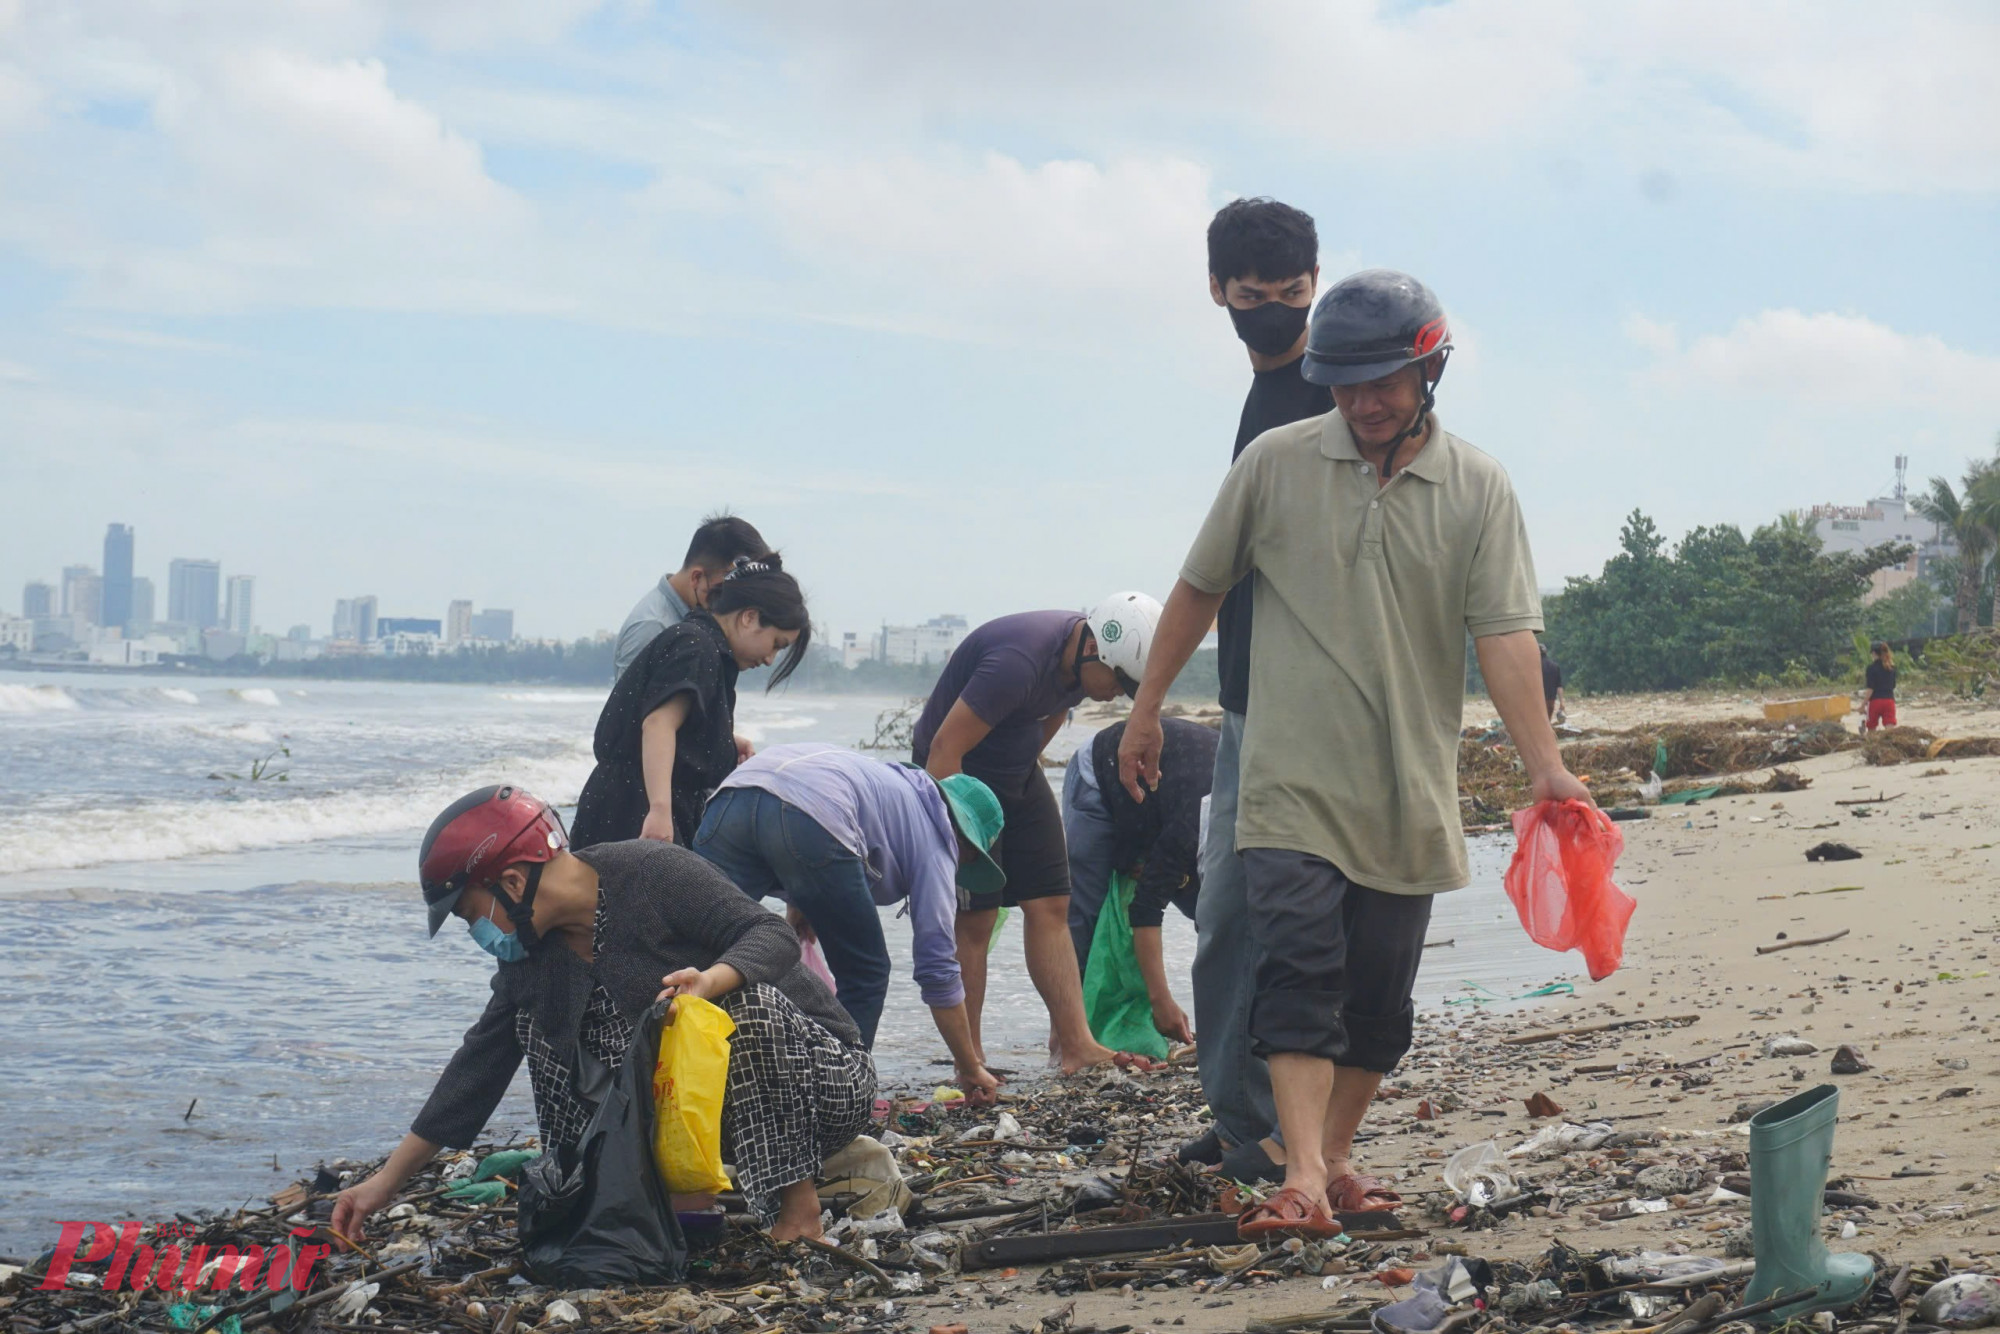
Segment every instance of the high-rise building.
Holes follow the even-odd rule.
[[[337,599],[333,616],[330,638],[337,641],[350,641],[356,639],[356,631],[353,599]]]
[[[445,643],[456,644],[471,636],[471,625],[473,613],[473,603],[468,600],[455,600],[449,603],[447,617],[445,623]]]
[[[35,580],[26,582],[23,591],[23,606],[22,615],[24,619],[49,618],[56,614],[55,588],[46,582]]]
[[[362,642],[373,642],[379,637],[378,624],[378,598],[372,594],[353,599],[355,630],[354,638]]]
[[[226,585],[226,608],[223,624],[230,631],[247,639],[254,631],[253,599],[254,595],[254,576],[234,575],[228,578]]]
[[[62,577],[62,614],[77,621],[94,625],[102,625],[102,579],[93,567],[86,565],[74,565],[63,568]]]
[[[131,586],[131,606],[127,624],[135,637],[141,637],[150,632],[156,618],[155,588],[152,579],[142,576],[134,576]]]
[[[221,573],[218,561],[181,558],[170,561],[169,569],[169,620],[201,631],[216,627],[220,622]]]
[[[123,628],[132,620],[134,544],[134,531],[129,525],[114,523],[108,525],[103,545],[102,623],[107,626]]]
[[[470,632],[472,637],[502,643],[511,641],[514,635],[512,611],[507,609],[484,609],[470,618]]]
[[[378,638],[385,638],[394,634],[413,635],[428,635],[434,638],[441,636],[443,627],[439,620],[428,618],[396,617],[380,617],[377,622]]]

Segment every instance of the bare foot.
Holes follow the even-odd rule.
[[[781,1190],[779,1216],[768,1232],[774,1241],[785,1242],[803,1238],[817,1240],[822,1239],[824,1234],[819,1203],[814,1181],[807,1179],[789,1184]]]
[[[1111,1063],[1119,1054],[1092,1040],[1074,1052],[1064,1051],[1061,1066],[1063,1074],[1073,1074],[1083,1070]]]

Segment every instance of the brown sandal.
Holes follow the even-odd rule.
[[[1327,1200],[1332,1211],[1338,1214],[1369,1213],[1390,1213],[1403,1203],[1401,1196],[1380,1180],[1369,1176],[1349,1173],[1335,1178],[1328,1185]]]
[[[1238,1237],[1243,1240],[1257,1240],[1276,1234],[1294,1235],[1315,1238],[1328,1238],[1342,1234],[1344,1230],[1340,1223],[1329,1216],[1321,1205],[1296,1188],[1286,1187],[1240,1214],[1237,1223]]]

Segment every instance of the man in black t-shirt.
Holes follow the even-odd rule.
[[[1266,1063],[1251,1052],[1249,1013],[1257,953],[1249,931],[1242,870],[1235,848],[1239,755],[1249,700],[1252,574],[1226,596],[1218,617],[1220,701],[1224,714],[1214,773],[1197,921],[1198,941],[1193,980],[1199,1071],[1214,1120],[1211,1131],[1181,1149],[1184,1160],[1224,1164],[1225,1173],[1239,1180],[1280,1179],[1283,1149],[1275,1137],[1277,1121]],[[1207,232],[1210,296],[1227,311],[1237,334],[1246,346],[1254,377],[1239,423],[1231,459],[1265,431],[1333,410],[1331,391],[1303,379],[1300,369],[1318,273],[1316,228],[1310,215],[1269,198],[1237,199],[1218,211]]]

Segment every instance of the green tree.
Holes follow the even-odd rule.
[[[1979,623],[1981,596],[1988,563],[2000,538],[2000,462],[1990,459],[1970,464],[1958,490],[1944,477],[1931,477],[1928,488],[1912,499],[1911,508],[1952,536],[1957,547],[1954,598],[1956,609],[1956,633],[1966,634]],[[1989,621],[1991,601],[1987,601]]]
[[[1882,544],[1859,553],[1826,553],[1810,521],[1789,515],[1755,529],[1748,537],[1732,524],[1691,530],[1669,555],[1652,520],[1635,510],[1621,531],[1621,549],[1596,577],[1573,577],[1545,609],[1550,648],[1580,690],[1666,689],[1800,671],[1823,675],[1836,671],[1864,617],[1862,604],[1872,572],[1908,558],[1908,544]]]

